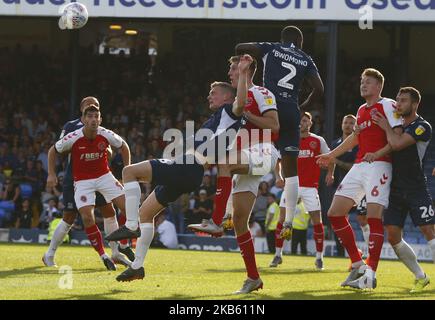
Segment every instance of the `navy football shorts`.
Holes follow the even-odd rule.
[[[158,202],[165,207],[170,203],[174,201],[183,194],[192,192],[199,188],[202,183],[204,173],[204,169],[203,165],[196,163],[193,164],[177,163],[174,160],[162,159],[149,160],[152,167],[152,183],[156,186],[154,191]]]
[[[367,214],[367,207],[366,198],[365,195],[358,205],[355,207],[355,211],[357,215],[361,215],[366,216]]]
[[[279,150],[282,155],[288,154],[286,155],[298,156],[299,152],[300,130],[300,108],[296,105],[281,102],[277,102],[277,106],[280,126],[278,144]]]
[[[407,192],[395,190],[392,188],[390,193],[388,209],[385,210],[384,215],[384,225],[394,225],[403,228],[404,226],[407,215],[409,213],[415,226],[419,226],[435,224],[435,217],[432,199],[427,189],[418,191]]]

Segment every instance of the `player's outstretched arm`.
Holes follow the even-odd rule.
[[[321,101],[323,97],[324,93],[324,86],[319,74],[317,73],[315,74],[311,74],[306,77],[306,79],[309,85],[312,89],[312,91],[308,98],[300,105],[301,110],[306,110],[311,108],[312,104]]]
[[[236,55],[249,54],[257,59],[262,58],[263,54],[262,50],[255,44],[257,43],[240,43],[236,45],[235,49]]]
[[[253,59],[250,55],[246,54],[241,57],[238,65],[239,73],[239,77],[237,89],[237,97],[235,103],[234,101],[232,112],[233,110],[234,115],[238,116],[242,116],[247,98],[248,90],[247,79],[248,81],[248,73],[249,67],[253,61]]]
[[[48,169],[47,186],[50,187],[55,187],[57,184],[57,178],[55,169],[56,165],[56,151],[54,146],[55,145],[51,146],[48,152]]]
[[[343,143],[338,146],[333,150],[327,153],[326,153],[316,156],[317,160],[317,164],[322,167],[327,167],[329,166],[331,162],[335,162],[335,159],[349,150],[353,149],[357,144],[358,146],[358,137],[353,133],[347,137],[343,142]]]
[[[124,140],[120,149],[121,150],[121,154],[123,161],[123,163],[124,167],[130,165],[131,163],[131,155],[130,150],[128,145]]]

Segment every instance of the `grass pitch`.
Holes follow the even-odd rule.
[[[325,270],[319,272],[314,269],[314,257],[290,256],[283,256],[284,263],[277,268],[268,268],[272,255],[261,254],[257,255],[257,264],[264,283],[264,289],[248,295],[236,296],[230,294],[240,288],[246,276],[242,259],[239,253],[207,252],[151,249],[148,254],[145,266],[145,279],[126,283],[119,283],[114,279],[125,267],[119,266],[117,271],[107,271],[92,247],[64,246],[59,248],[56,260],[58,266],[70,266],[72,270],[72,289],[61,289],[58,284],[63,282],[65,274],[59,273],[60,268],[48,268],[42,265],[41,258],[47,247],[39,245],[0,244],[0,250],[2,261],[0,265],[0,299],[171,299],[245,299],[249,300],[266,299],[327,299],[342,300],[405,299],[428,299],[435,300],[435,283],[426,287],[423,293],[410,295],[409,291],[413,285],[413,275],[399,261],[381,261],[377,275],[379,287],[372,291],[361,291],[354,289],[340,287],[340,283],[346,278],[349,260],[342,258],[325,258]],[[423,270],[435,281],[435,264],[422,263]]]

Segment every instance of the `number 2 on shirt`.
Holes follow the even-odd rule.
[[[294,87],[293,84],[289,83],[289,81],[295,77],[297,73],[297,70],[295,66],[289,63],[285,62],[281,62],[282,67],[283,67],[290,70],[290,73],[278,81],[278,86],[283,87],[288,89],[293,90]]]

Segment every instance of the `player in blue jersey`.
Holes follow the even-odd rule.
[[[419,227],[427,241],[435,262],[435,216],[432,199],[428,190],[427,181],[424,172],[424,162],[426,154],[432,135],[432,126],[417,113],[421,98],[419,91],[412,87],[404,87],[399,90],[396,106],[397,114],[403,117],[403,133],[400,135],[394,132],[383,115],[378,112],[374,118],[374,122],[386,132],[388,141],[393,150],[393,175],[388,208],[384,214],[384,223],[388,236],[388,240],[399,258],[416,277],[414,288],[411,293],[421,292],[429,283],[429,278],[418,263],[415,253],[402,237],[403,229],[407,215],[409,214],[415,226]]]
[[[42,261],[47,266],[56,266],[54,259],[57,248],[62,243],[64,238],[71,228],[78,214],[74,198],[74,190],[72,170],[72,164],[69,158],[63,182],[63,204],[64,202],[63,218],[55,230],[47,251],[43,256]],[[122,255],[125,254],[132,262],[134,259],[134,253],[125,241],[119,245],[116,243],[109,243],[112,250],[112,257],[105,260],[104,263],[109,270],[115,270],[114,262],[128,266],[131,262]],[[110,233],[118,228],[118,223],[116,219],[116,214],[112,204],[106,202],[104,198],[100,193],[96,193],[96,205],[101,211],[104,221],[104,227],[106,234]],[[84,126],[80,117],[74,120],[67,122],[64,126],[59,139],[70,133]],[[54,163],[55,159],[49,162],[47,186],[56,186],[57,180]],[[80,106],[80,113],[88,106],[92,104],[100,106],[97,98],[90,96],[82,99]]]
[[[154,217],[170,203],[176,200],[181,194],[194,191],[201,185],[204,172],[204,167],[210,156],[199,153],[204,141],[194,141],[194,151],[188,150],[183,154],[181,164],[178,160],[160,159],[145,161],[125,167],[123,171],[123,180],[125,184],[127,221],[125,225],[105,238],[109,240],[119,240],[125,238],[138,237],[136,248],[136,258],[130,267],[117,277],[117,281],[128,281],[144,278],[143,264],[154,234]],[[208,97],[210,109],[215,113],[202,125],[201,129],[209,129],[214,134],[211,138],[213,148],[219,147],[219,136],[224,136],[230,129],[239,130],[242,124],[242,117],[248,93],[248,70],[253,60],[251,56],[245,55],[240,58],[238,66],[240,74],[237,89],[237,99],[234,103],[234,89],[229,83],[221,82],[213,83]],[[138,213],[139,206],[140,192],[138,181],[152,182],[157,187],[143,203]],[[226,157],[226,151],[235,139],[226,139],[224,154]],[[195,161],[191,164],[185,163],[188,157]],[[138,229],[138,222],[140,214],[140,228]]]
[[[300,109],[305,111],[309,110],[313,103],[321,99],[324,91],[323,84],[315,64],[309,55],[302,51],[303,41],[303,35],[300,29],[294,26],[287,26],[281,32],[281,42],[277,43],[264,42],[248,43],[241,43],[236,46],[236,54],[248,53],[263,60],[264,65],[263,76],[263,85],[273,93],[276,98],[280,127],[278,145],[282,158],[282,170],[284,175],[285,183],[283,194],[286,200],[286,216],[281,235],[284,239],[291,239],[291,225],[297,204],[299,183],[297,168],[297,160],[299,152],[300,128]],[[298,99],[299,92],[304,78],[313,89],[307,100],[300,105]]]

